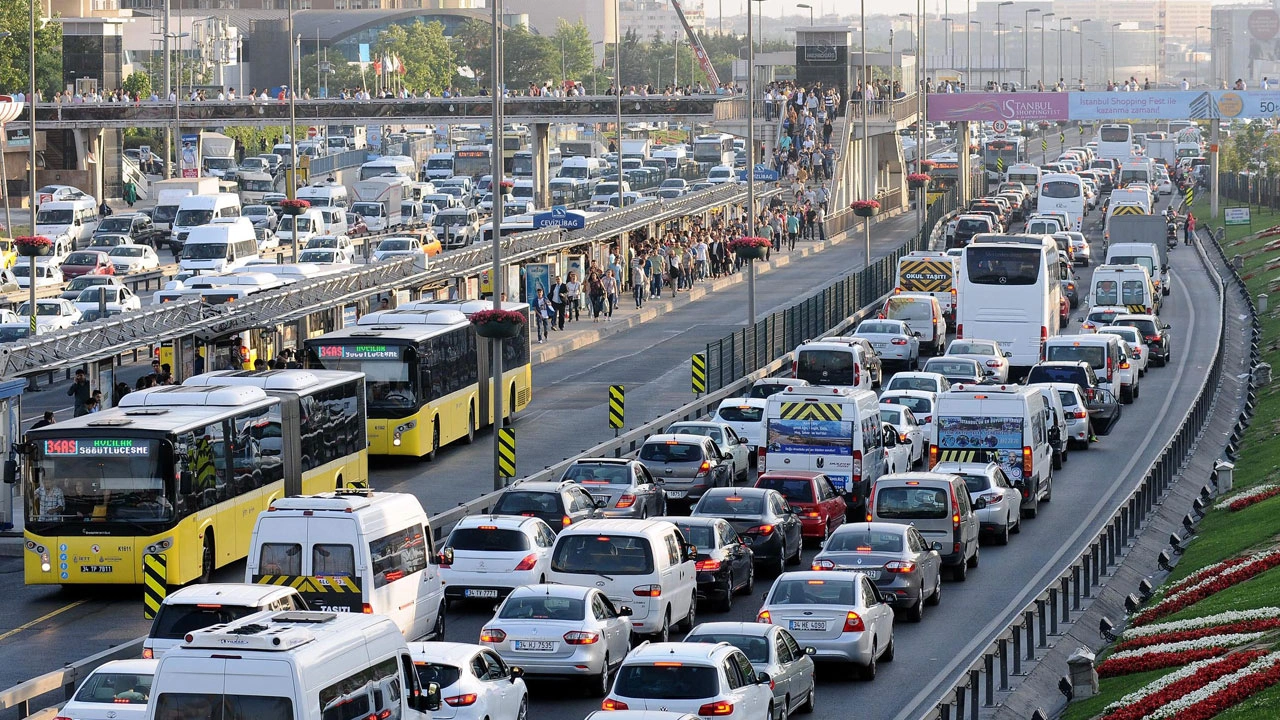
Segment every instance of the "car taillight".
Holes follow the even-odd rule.
[[[1047,326],[1042,325],[1040,329],[1040,343],[1042,348],[1043,348],[1048,338],[1048,333]]]
[[[951,492],[951,502],[953,529],[959,529],[961,519],[959,513],[958,499],[955,494],[953,489]]]
[[[1158,336],[1151,335],[1151,336],[1144,335],[1145,340],[1150,343],[1154,343],[1158,341]]]
[[[601,707],[605,711],[621,711],[628,710],[629,706],[624,702],[610,698],[603,701]]]
[[[932,469],[939,462],[939,452],[937,446],[931,444],[929,450],[929,468]]]
[[[570,516],[564,515],[561,520],[562,526],[566,527],[572,524],[572,519]]]
[[[853,370],[853,377],[855,378],[855,382],[860,382],[861,374],[861,368],[859,363],[855,363]]]
[[[660,597],[662,593],[661,585],[654,584],[644,585],[633,587],[633,595],[640,597]]]
[[[503,642],[506,637],[506,633],[500,629],[496,628],[483,628],[479,637],[481,642],[492,642],[496,643]]]
[[[526,571],[531,570],[535,567],[537,559],[537,554],[527,554],[514,569],[516,571]]]
[[[621,508],[628,508],[635,504],[636,497],[632,494],[622,494],[614,507]]]
[[[1140,347],[1138,348],[1134,348],[1133,351],[1133,356],[1137,358],[1141,358],[1142,356],[1142,351]]]
[[[883,566],[888,572],[893,573],[905,574],[914,572],[917,566],[915,562],[909,561],[890,561]]]
[[[831,560],[827,559],[816,559],[811,566],[811,570],[816,571],[834,570],[836,567],[835,563]]]
[[[994,492],[990,493],[986,496],[989,504],[994,503],[998,503],[1003,500],[1004,495],[1000,492]]]
[[[771,624],[771,615],[770,611],[766,610],[761,610],[758,614],[756,622],[766,624]]]
[[[698,571],[706,571],[711,572],[718,571],[721,565],[720,560],[710,559],[703,559],[705,560],[700,560],[695,563],[695,569]]]
[[[762,473],[766,471],[766,448],[763,444],[757,447],[757,465],[758,473]]]
[[[903,346],[908,344],[907,340],[900,338],[895,338],[890,341],[892,345]]]
[[[958,322],[956,330],[956,339],[963,339],[964,337],[963,324]]]
[[[726,701],[717,701],[715,702],[707,703],[700,706],[697,714],[700,716],[721,716],[734,714],[734,704]]]
[[[854,450],[852,454],[851,472],[852,482],[855,486],[861,483],[863,471],[862,465],[863,463],[863,454],[861,450]]]
[[[1022,450],[1023,462],[1023,477],[1030,477],[1033,470],[1032,448],[1029,446],[1024,446]]]
[[[702,477],[706,475],[709,471],[711,467],[709,461],[704,460],[701,464],[696,474],[696,477]]]
[[[927,415],[920,418],[918,419],[923,423],[928,423],[932,421],[931,415]]]
[[[443,698],[445,703],[452,707],[463,707],[472,705],[478,700],[478,695],[474,693],[469,693],[461,695]]]
[[[563,638],[568,645],[588,645],[597,643],[600,638],[599,634],[594,632],[572,631],[564,634]]]
[[[1130,368],[1130,363],[1126,360],[1127,361],[1122,361],[1119,366],[1119,369],[1126,369],[1126,370]]]
[[[745,532],[748,534],[769,535],[773,532],[774,528],[773,524],[764,524],[749,529]]]
[[[373,609],[370,603],[362,603],[362,614],[373,614]]]
[[[798,378],[798,361],[793,361],[792,366],[792,378]]]
[[[142,659],[154,659],[154,653],[153,649],[149,648],[144,648],[142,652]]]
[[[850,610],[847,614],[842,632],[860,632],[865,631],[865,626],[862,619],[859,614]]]
[[[986,367],[996,368],[1000,367],[1001,363],[997,360],[993,359],[985,362]]]
[[[1084,419],[1088,417],[1088,413],[1084,410],[1071,411],[1070,416],[1075,419]]]

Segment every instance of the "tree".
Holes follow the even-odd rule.
[[[199,72],[193,63],[183,58],[177,50],[172,50],[170,64],[170,83],[176,71],[180,71],[180,85],[184,88],[207,84],[207,79],[203,73]],[[164,61],[163,52],[155,52],[142,63],[145,72],[152,78],[152,86],[158,94],[162,95],[165,84]]]
[[[548,38],[532,34],[525,26],[517,26],[506,30],[503,43],[504,81],[506,87],[512,90],[523,90],[531,83],[540,86],[547,81],[560,76],[559,51]]]
[[[336,60],[329,60],[332,72],[323,75],[323,86],[328,88],[330,96],[336,96],[342,89],[362,87],[362,79],[359,63],[348,63],[345,58],[335,53]],[[304,85],[309,86],[316,80],[316,57],[314,53],[301,58],[299,67],[302,68],[302,75],[304,79]],[[317,87],[313,91],[313,97],[318,91]],[[322,56],[320,62],[326,62]]]
[[[491,66],[492,29],[488,23],[469,18],[457,27],[452,37],[452,44],[458,64],[471,68],[476,77],[475,84],[478,88],[490,86],[489,78]]]
[[[10,37],[0,40],[0,90],[13,93],[26,92],[29,87],[30,19],[30,3],[23,0],[6,0],[0,3],[0,31],[11,33]],[[62,44],[62,23],[37,17],[36,38],[36,85],[47,98],[63,87]],[[41,13],[42,4],[37,6],[37,15]]]
[[[562,19],[558,23],[556,32],[552,35],[551,40],[554,52],[558,53],[563,65],[563,73],[566,79],[582,81],[594,69],[594,49],[590,31],[582,21],[571,24]]]
[[[458,62],[454,49],[444,35],[440,22],[424,23],[417,21],[407,28],[395,24],[380,33],[374,46],[375,60],[393,56],[399,59],[404,68],[403,78],[406,86],[417,91],[428,90],[437,93],[451,84],[457,68]]]
[[[151,79],[149,75],[144,72],[139,72],[135,71],[128,76],[123,84],[122,88],[132,97],[146,99],[150,97],[152,90]]]

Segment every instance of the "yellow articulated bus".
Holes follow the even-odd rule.
[[[168,585],[207,579],[216,568],[246,557],[256,516],[282,495],[333,490],[340,470],[345,484],[367,482],[363,377],[353,372],[342,378],[332,373],[321,393],[273,394],[249,385],[164,386],[127,394],[118,407],[28,431],[24,576],[27,584],[141,584],[144,555],[163,555]],[[347,397],[330,399],[324,392]]]
[[[309,367],[362,372],[366,375],[369,449],[371,454],[413,456],[433,460],[438,449],[457,440],[472,441],[477,430],[493,422],[491,344],[478,337],[468,318],[472,313],[492,307],[488,301],[423,301],[364,315],[355,325],[305,341]],[[521,325],[519,335],[501,341],[506,416],[511,417],[528,406],[532,393],[528,322]],[[527,314],[528,304],[505,303],[503,308]]]

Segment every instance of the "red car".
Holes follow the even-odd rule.
[[[825,540],[833,530],[846,521],[847,502],[824,473],[805,471],[768,471],[759,476],[754,487],[778,490],[789,504],[799,510],[802,537],[816,538]]]
[[[84,275],[115,275],[115,269],[108,253],[95,250],[84,250],[70,253],[59,267],[65,279],[69,280]]]

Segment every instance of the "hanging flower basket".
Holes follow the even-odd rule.
[[[738,257],[743,259],[754,260],[764,259],[767,255],[772,246],[768,239],[756,236],[743,236],[730,241],[727,246]]]
[[[504,180],[499,183],[500,188],[505,195],[507,191],[513,190],[514,185],[513,181]]]
[[[25,257],[32,257],[47,256],[52,253],[53,245],[52,241],[48,237],[42,236],[21,236],[14,239],[14,245],[18,254]]]
[[[933,169],[937,165],[936,161],[928,159],[923,159],[917,164],[921,172],[927,172]]]
[[[931,180],[931,176],[925,173],[911,173],[907,178],[910,189],[921,189],[926,187]]]
[[[306,200],[292,199],[294,200],[285,200],[280,203],[281,211],[288,215],[295,216],[300,215],[310,207],[310,202]]]
[[[526,322],[525,315],[519,312],[504,310],[482,310],[471,315],[470,320],[479,336],[492,339],[503,339],[516,337],[520,332],[522,327]]]
[[[880,210],[880,205],[878,201],[874,200],[861,200],[852,202],[850,206],[855,215],[862,217],[872,217],[877,215]]]

